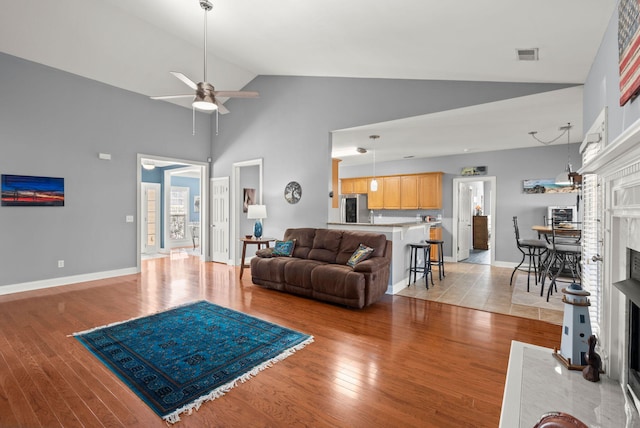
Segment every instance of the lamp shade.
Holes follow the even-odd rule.
[[[248,207],[247,218],[250,219],[262,219],[267,218],[267,214],[266,207],[265,205],[249,205]]]

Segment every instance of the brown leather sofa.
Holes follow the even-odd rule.
[[[273,256],[273,248],[259,250],[251,261],[251,273],[253,283],[265,287],[298,295],[355,308],[362,308],[379,300],[387,291],[390,272],[392,243],[382,234],[366,232],[308,228],[286,229],[283,241],[296,240],[292,257],[280,256]],[[369,258],[351,267],[346,264],[349,259],[360,244],[373,248],[373,252]]]

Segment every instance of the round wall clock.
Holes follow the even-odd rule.
[[[300,185],[298,182],[292,181],[287,184],[284,191],[284,196],[288,203],[293,204],[297,203],[300,199],[302,194],[302,190]]]

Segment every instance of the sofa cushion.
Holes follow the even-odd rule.
[[[313,242],[313,247],[309,253],[308,258],[321,261],[328,263],[335,263],[337,254],[340,247],[341,239],[344,232],[340,230],[324,229],[317,229],[315,235]],[[356,246],[352,249],[351,253],[358,247]],[[346,263],[346,259],[343,263]]]
[[[370,257],[374,250],[373,248],[360,244],[358,248],[357,248],[349,259],[346,264],[351,267],[355,267],[359,263],[365,260]]]
[[[311,273],[312,291],[312,296],[318,299],[348,306],[362,308],[365,302],[365,277],[363,273],[355,272],[348,265],[327,264],[316,267]]]
[[[293,253],[295,245],[295,239],[291,240],[283,241],[276,240],[273,251],[272,252],[273,256],[282,256],[291,257]]]
[[[290,228],[285,231],[283,238],[283,240],[295,240],[296,242],[293,253],[293,257],[304,259],[308,258],[308,254],[312,248],[316,230],[315,228]]]
[[[289,263],[284,266],[284,273],[283,282],[290,286],[296,288],[311,289],[311,271],[317,267],[324,264],[324,262],[312,260],[295,259],[295,263]]]
[[[350,258],[360,245],[361,244],[374,249],[374,250],[370,257],[382,257],[385,255],[386,241],[386,236],[383,234],[370,232],[348,231],[343,234],[338,253],[336,257],[335,263],[345,265]]]

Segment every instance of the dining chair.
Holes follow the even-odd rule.
[[[538,271],[541,265],[542,257],[547,250],[547,241],[540,239],[522,239],[520,235],[517,216],[513,216],[513,222],[517,248],[522,254],[522,258],[519,264],[514,269],[511,275],[510,284],[511,286],[512,284],[515,272],[516,272],[528,257],[528,265],[527,292],[529,291],[530,285],[531,268],[533,267],[535,282],[536,286],[538,283]]]
[[[577,278],[581,283],[580,263],[582,248],[581,244],[582,226],[580,222],[567,222],[559,223],[551,222],[552,232],[550,241],[547,245],[547,249],[549,253],[545,268],[545,272],[542,278],[541,296],[543,295],[545,279],[549,277],[551,281],[547,290],[547,302],[557,287],[558,278],[570,275],[572,282],[576,282]]]

